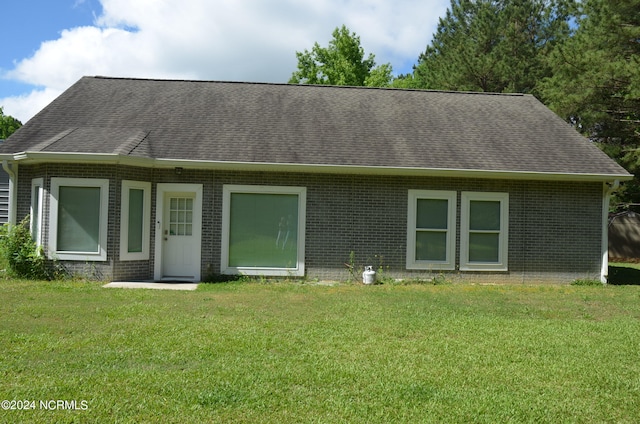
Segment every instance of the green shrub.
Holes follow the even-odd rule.
[[[12,277],[34,279],[49,279],[50,275],[44,254],[32,239],[29,226],[29,215],[23,221],[16,225],[5,224],[2,228],[0,235],[0,254],[2,261],[6,266],[7,274]]]

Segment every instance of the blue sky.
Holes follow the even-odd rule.
[[[449,0],[268,0],[7,0],[2,6],[4,18],[0,30],[3,47],[0,51],[0,104],[6,113],[25,122],[85,74],[128,77],[286,82],[296,67],[295,52],[312,48],[314,41],[326,46],[334,29],[344,24],[359,36],[365,52],[375,54],[377,63],[391,63],[396,73],[408,72],[431,39],[438,21],[450,4]]]
[[[10,0],[2,5],[3,15],[10,18],[5,18],[0,26],[0,38],[3,42],[3,47],[0,53],[0,73],[12,69],[15,62],[35,54],[43,41],[57,39],[63,29],[89,25],[93,24],[95,16],[100,14],[102,9],[99,1],[93,0],[87,0],[80,2],[73,0]],[[23,93],[30,85],[0,78],[0,98]]]

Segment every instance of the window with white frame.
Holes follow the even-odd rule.
[[[120,254],[120,260],[149,260],[150,233],[151,191],[151,183],[135,181],[122,180],[121,205]]]
[[[406,265],[407,269],[418,269],[451,270],[455,269],[456,205],[456,191],[409,190],[408,202],[407,239],[407,260]]]
[[[223,224],[221,266],[222,273],[239,274],[284,276],[288,275],[303,276],[304,272],[306,196],[306,187],[285,187],[226,185],[223,188]]]
[[[41,246],[41,238],[43,202],[44,199],[43,178],[32,179],[31,190],[30,224],[30,229],[31,235],[37,246]]]
[[[509,197],[508,193],[462,192],[461,199],[460,270],[467,270],[506,271],[508,267],[508,227]]]
[[[51,178],[51,187],[50,218],[49,226],[50,232],[49,253],[52,258],[64,260],[107,261],[107,240],[109,185],[109,179]]]

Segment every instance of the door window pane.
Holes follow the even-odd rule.
[[[98,252],[99,248],[100,220],[100,207],[101,193],[99,187],[85,187],[59,186],[57,234],[57,251],[66,252]]]
[[[175,236],[191,236],[193,231],[193,198],[179,198],[175,197],[170,199],[169,226],[170,235]]]
[[[232,267],[251,267],[292,268],[296,267],[298,260],[298,194],[242,193],[231,193],[230,197],[229,232],[229,255],[228,264]]]

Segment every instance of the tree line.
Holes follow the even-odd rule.
[[[432,40],[416,60],[412,73],[394,76],[391,63],[377,65],[374,54],[366,55],[357,35],[344,26],[335,29],[328,46],[322,47],[316,42],[310,51],[296,52],[298,64],[288,83],[339,85],[508,93],[516,92],[532,94],[595,143],[637,178],[625,183],[616,200],[621,204],[640,203],[640,0],[451,0],[450,8],[440,20]],[[0,107],[0,139],[6,138],[22,124],[4,113]]]
[[[389,87],[399,88],[532,94],[595,143],[636,177],[634,181],[626,183],[618,195],[619,203],[640,203],[640,5],[640,0],[453,0],[444,17],[440,18],[435,34],[423,53],[419,55],[411,73],[395,76],[390,64],[376,65],[374,54],[366,56],[358,36],[343,26],[335,30],[327,48],[315,43],[311,51],[297,52],[298,65],[289,82],[295,83]]]
[[[0,141],[5,139],[9,137],[12,133],[22,126],[22,124],[20,121],[9,115],[5,115],[2,107],[0,107]]]

